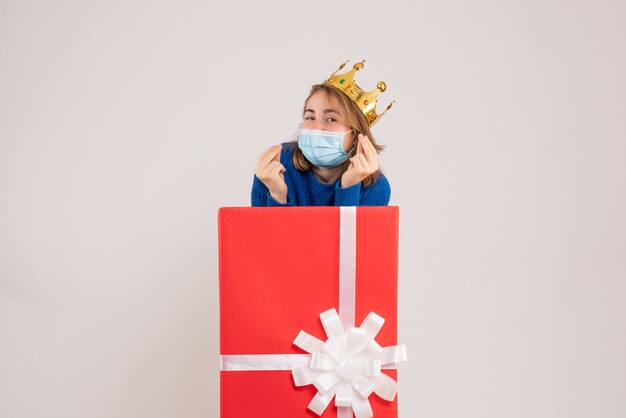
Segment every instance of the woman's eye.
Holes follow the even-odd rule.
[[[333,118],[327,118],[326,121],[329,122],[334,122],[337,120]]]
[[[304,118],[306,119],[304,120],[314,120],[314,117],[310,116],[308,116]]]

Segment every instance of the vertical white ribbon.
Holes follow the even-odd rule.
[[[340,209],[340,246],[339,297],[339,314],[344,330],[347,330],[355,326],[356,281],[356,232],[357,234],[356,222],[357,208],[354,206],[345,207],[343,205]],[[353,418],[353,410],[352,406],[337,406],[337,418]]]
[[[355,326],[356,281],[356,207],[352,206],[348,207],[341,206],[340,209],[340,258],[339,262],[340,266],[339,273],[339,315],[345,331]]]

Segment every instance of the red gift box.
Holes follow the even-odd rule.
[[[319,391],[314,385],[296,386],[290,365],[283,370],[257,365],[241,369],[224,367],[224,360],[246,355],[270,359],[268,363],[281,362],[283,358],[301,358],[306,352],[293,343],[301,330],[325,342],[327,337],[319,314],[333,308],[339,311],[346,330],[346,303],[340,304],[340,275],[344,286],[346,271],[352,269],[353,282],[341,296],[342,301],[352,299],[352,322],[358,326],[372,311],[386,320],[374,339],[382,347],[397,345],[397,270],[398,248],[398,207],[300,207],[256,208],[220,208],[218,213],[219,241],[220,347],[222,362],[220,376],[221,418],[273,417],[318,417],[307,406]],[[368,398],[374,418],[397,417],[397,397],[389,402],[372,393]],[[320,416],[326,418],[339,416],[334,399]],[[396,370],[388,369],[381,372],[397,380]],[[352,250],[356,261],[345,261]],[[350,249],[346,242],[357,248]]]

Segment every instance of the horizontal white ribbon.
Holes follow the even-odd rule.
[[[274,371],[290,371],[302,366],[308,365],[311,360],[311,354],[260,354],[256,355],[220,355],[220,371],[253,371],[257,370]],[[389,364],[381,365],[381,369],[397,369],[397,363],[391,363]]]
[[[310,362],[310,354],[263,354],[261,355],[222,355],[220,359],[221,371],[240,371],[263,370],[292,370],[307,364]]]

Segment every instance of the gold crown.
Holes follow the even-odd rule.
[[[369,92],[364,92],[354,81],[354,74],[363,68],[365,60],[355,64],[351,70],[342,74],[335,74],[343,68],[348,61],[342,63],[338,69],[330,75],[328,79],[323,82],[338,89],[348,96],[360,109],[364,115],[370,127],[374,125],[392,106],[395,101],[394,99],[379,116],[376,112],[377,95],[386,90],[386,84],[382,81],[378,82],[376,89]]]

